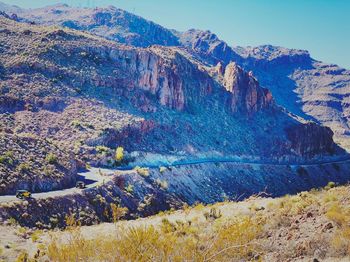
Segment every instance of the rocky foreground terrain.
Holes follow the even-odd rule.
[[[349,222],[350,218],[349,207],[349,186],[335,187],[332,182],[323,189],[300,193],[296,195],[273,199],[256,195],[242,202],[225,202],[209,205],[196,204],[191,207],[184,205],[180,211],[163,212],[151,217],[129,221],[119,221],[126,209],[118,208],[114,209],[114,224],[108,223],[87,227],[79,226],[74,217],[67,217],[68,227],[63,231],[41,230],[22,227],[12,220],[1,226],[0,245],[0,259],[24,261],[30,258],[36,261],[70,261],[79,259],[85,261],[112,261],[117,257],[122,261],[162,261],[170,258],[175,261],[191,260],[208,261],[307,261],[349,261]]]

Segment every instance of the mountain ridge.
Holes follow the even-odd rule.
[[[15,10],[27,21],[33,20],[38,23],[59,25],[82,30],[83,29],[115,41],[131,45],[144,47],[156,44],[167,46],[176,46],[185,48],[189,53],[204,64],[215,65],[219,62],[225,66],[233,61],[248,71],[253,71],[262,86],[269,87],[276,101],[292,113],[317,122],[331,128],[335,134],[335,141],[350,151],[350,96],[347,95],[350,88],[350,72],[335,65],[322,63],[312,58],[307,51],[266,45],[255,47],[231,47],[211,32],[193,29],[183,32],[178,32],[174,30],[169,30],[154,23],[115,7],[97,8],[75,8],[64,5],[60,5],[28,10],[3,6],[2,9]],[[161,35],[160,39],[154,36]],[[78,24],[82,24],[81,29]]]

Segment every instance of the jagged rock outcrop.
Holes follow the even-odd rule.
[[[336,149],[333,140],[333,133],[330,128],[320,126],[316,124],[311,122],[311,123],[296,125],[298,126],[292,126],[286,129],[288,139],[291,141],[291,145],[293,149],[298,155],[309,158],[314,156],[323,152],[334,153]],[[313,138],[317,137],[317,139]]]
[[[223,85],[225,86],[226,90],[232,93],[231,108],[233,112],[242,111],[247,112],[249,116],[257,112],[262,109],[266,108],[273,103],[272,95],[269,90],[261,87],[260,86],[257,80],[253,77],[252,72],[246,72],[235,63],[232,62],[226,66],[223,77]]]

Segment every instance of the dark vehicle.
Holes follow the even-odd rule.
[[[76,188],[83,189],[86,187],[85,183],[82,181],[77,181],[76,186]]]
[[[17,190],[16,193],[16,197],[20,199],[32,198],[31,197],[31,192],[30,192],[27,190]]]

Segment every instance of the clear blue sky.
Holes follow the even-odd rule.
[[[31,0],[0,0],[7,3],[14,4],[24,7],[38,7],[61,2],[76,6],[102,6],[113,5],[132,12],[167,27],[183,31],[190,28],[209,29],[231,45],[253,46],[263,44],[271,44],[294,48],[307,49],[315,59],[337,64],[350,69],[350,0]]]

